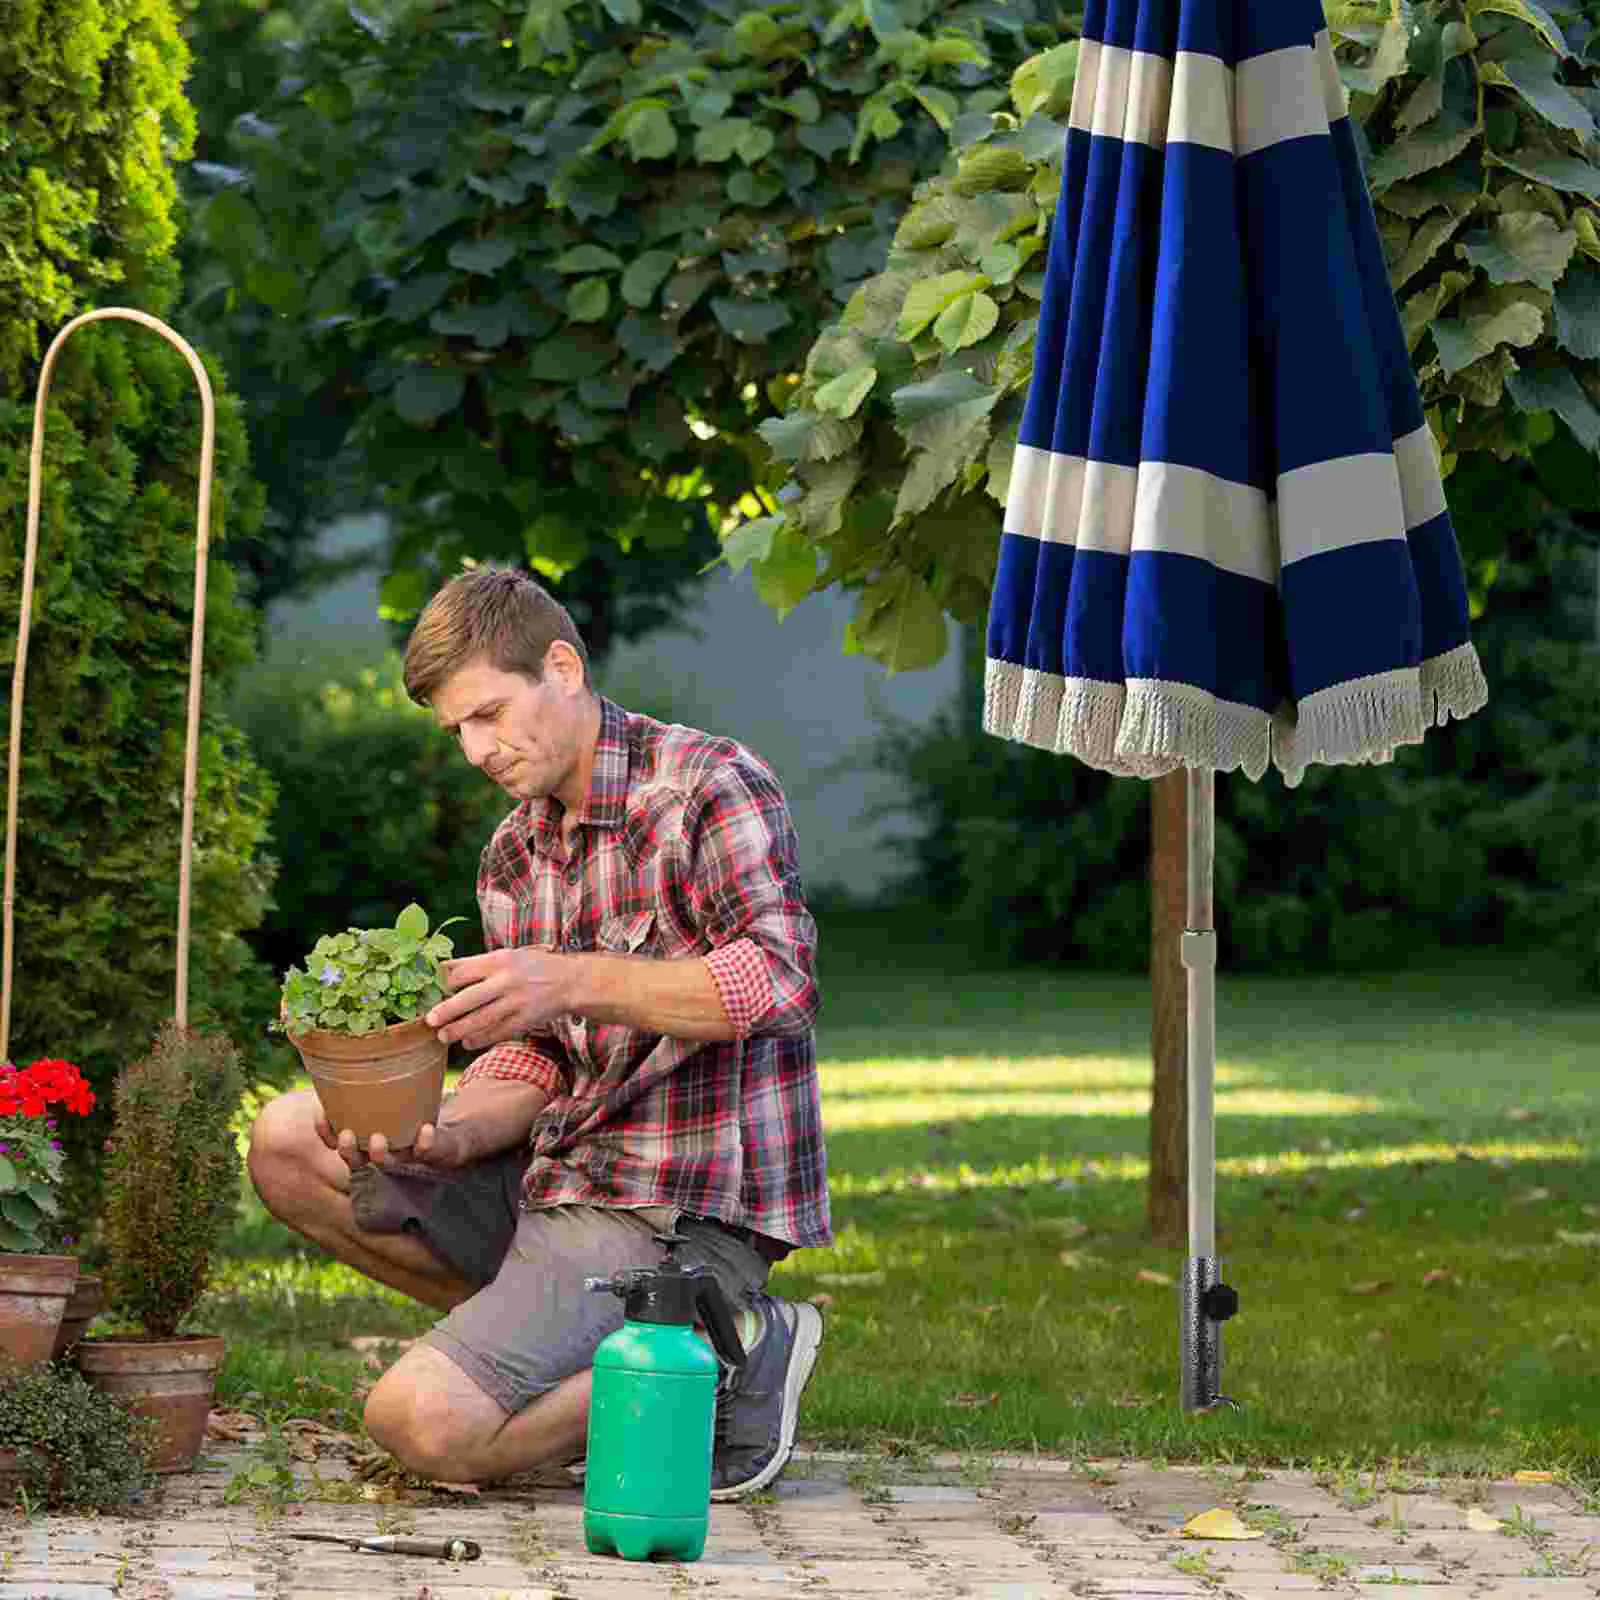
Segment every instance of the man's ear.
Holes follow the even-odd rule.
[[[558,639],[551,643],[544,659],[544,670],[547,676],[553,675],[556,681],[567,690],[583,689],[584,681],[584,669],[582,660],[578,653],[567,641]]]

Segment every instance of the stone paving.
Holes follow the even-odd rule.
[[[1011,1457],[893,1459],[801,1452],[774,1491],[749,1503],[713,1507],[707,1552],[697,1564],[632,1564],[588,1555],[583,1542],[581,1491],[569,1486],[442,1492],[395,1501],[330,1460],[294,1463],[296,1494],[262,1504],[228,1503],[224,1496],[262,1456],[249,1441],[209,1444],[196,1472],[167,1479],[134,1516],[97,1518],[0,1516],[0,1600],[331,1600],[338,1595],[413,1600],[646,1600],[806,1597],[931,1596],[995,1600],[1115,1600],[1183,1596],[1247,1600],[1295,1594],[1371,1595],[1374,1586],[1405,1585],[1433,1600],[1593,1600],[1600,1595],[1600,1508],[1558,1483],[1313,1478],[1309,1475]],[[471,1564],[357,1553],[289,1538],[298,1530],[360,1535],[386,1531],[478,1540],[483,1558]],[[1228,1507],[1267,1536],[1251,1542],[1198,1541],[1178,1534],[1192,1515]]]

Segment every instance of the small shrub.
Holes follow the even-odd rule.
[[[0,1389],[0,1449],[19,1453],[22,1488],[31,1500],[53,1509],[88,1511],[117,1509],[145,1484],[152,1424],[134,1417],[75,1373],[59,1367],[44,1366],[8,1379]]]
[[[107,1268],[109,1298],[115,1310],[156,1338],[172,1336],[206,1287],[211,1258],[233,1218],[240,1189],[239,1157],[231,1127],[245,1088],[242,1064],[233,1046],[223,1037],[182,1031],[171,1021],[163,1027],[148,1055],[123,1070],[116,1084],[114,1124],[107,1165],[103,1228],[110,1259]]]

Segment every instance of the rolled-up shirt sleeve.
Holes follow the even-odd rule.
[[[550,1097],[566,1092],[568,1085],[567,1070],[558,1055],[560,1047],[554,1040],[524,1040],[505,1042],[492,1046],[474,1059],[463,1071],[457,1083],[457,1091],[480,1079],[520,1082],[539,1087]]]
[[[712,948],[704,958],[737,1038],[759,1035],[795,1036],[810,1032],[821,1005],[814,975],[816,928],[802,898],[797,841],[781,788],[771,772],[751,757],[718,762],[706,771],[684,813],[685,889],[702,935]]]

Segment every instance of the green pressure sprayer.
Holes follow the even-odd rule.
[[[709,1523],[710,1487],[719,1361],[740,1368],[746,1359],[728,1300],[707,1267],[682,1268],[674,1255],[683,1238],[663,1233],[655,1236],[667,1253],[659,1269],[628,1269],[611,1277],[586,1279],[587,1290],[613,1293],[624,1300],[625,1324],[599,1344],[593,1361],[584,1498],[584,1532],[589,1552],[642,1561],[659,1555],[692,1562],[703,1554]],[[708,1330],[710,1344],[695,1331],[697,1321]]]

